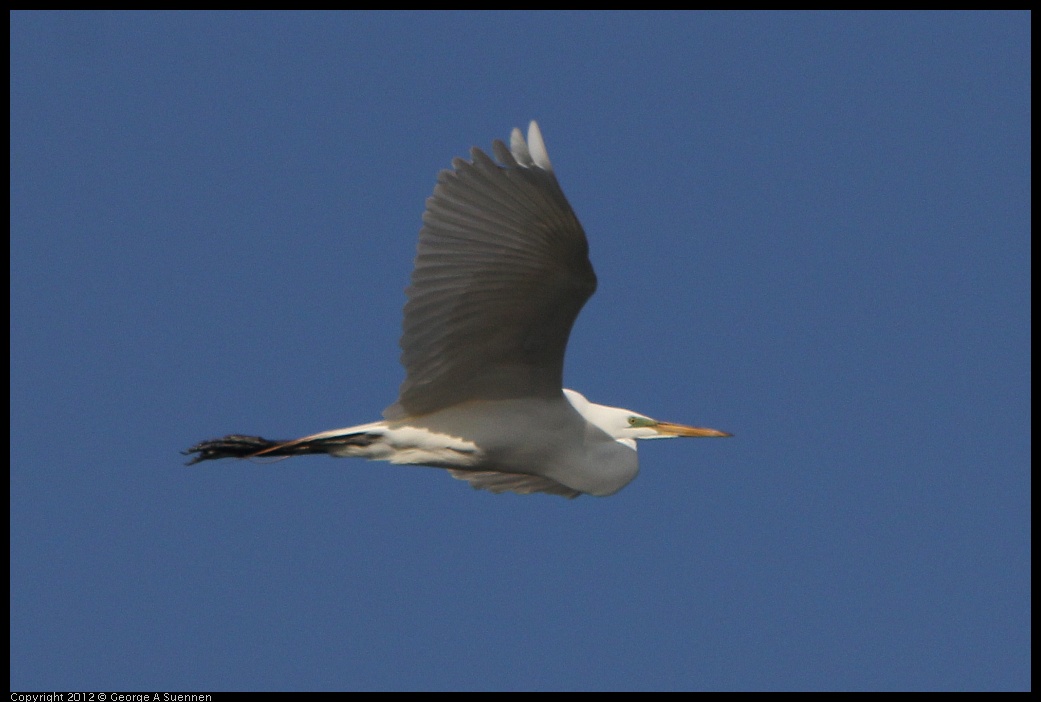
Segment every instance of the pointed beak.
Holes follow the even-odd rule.
[[[674,423],[660,421],[652,427],[664,436],[693,437],[731,437],[732,434],[714,429],[688,426]]]

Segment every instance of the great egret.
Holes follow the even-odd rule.
[[[509,149],[499,140],[492,142],[497,163],[475,146],[471,161],[455,158],[452,170],[442,170],[432,196],[428,198],[404,314],[401,360],[407,372],[397,401],[384,411],[384,420],[279,442],[240,434],[202,442],[185,452],[199,454],[189,463],[231,457],[289,456],[320,453],[442,468],[476,488],[498,492],[611,495],[629,483],[639,472],[635,440],[671,437],[727,437],[726,432],[659,421],[633,411],[591,403],[580,393],[562,387],[563,360],[571,326],[597,285],[585,234],[555,177],[539,127],[531,121],[526,142],[519,129],[512,131]]]

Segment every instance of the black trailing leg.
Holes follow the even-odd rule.
[[[379,434],[358,433],[336,436],[278,441],[255,436],[237,435],[229,435],[221,438],[201,442],[181,453],[185,455],[197,454],[186,465],[191,466],[203,461],[225,458],[247,458],[262,453],[262,457],[281,457],[314,454],[333,453],[346,446],[367,447],[379,439]]]
[[[182,453],[184,455],[199,454],[186,464],[190,466],[206,460],[214,460],[224,458],[244,458],[289,442],[283,441],[268,440],[257,436],[229,435],[222,438],[204,441],[197,444]],[[315,452],[307,450],[306,445],[293,445],[271,451],[265,456],[286,456],[297,455]]]

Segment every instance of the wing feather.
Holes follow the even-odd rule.
[[[572,324],[597,285],[584,232],[555,178],[537,125],[532,122],[526,144],[518,129],[511,135],[511,149],[497,140],[492,146],[498,162],[474,147],[470,161],[455,158],[452,170],[441,171],[433,195],[427,200],[412,279],[407,292],[401,346],[406,375],[397,402],[384,412],[388,419],[425,414],[466,401],[560,396],[564,355]]]
[[[453,469],[447,471],[456,479],[468,481],[474,489],[483,489],[497,494],[509,491],[521,494],[528,494],[539,492],[563,496],[572,499],[583,493],[544,477],[524,474],[506,473],[490,471],[473,471]]]

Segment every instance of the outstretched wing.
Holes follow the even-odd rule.
[[[565,348],[574,320],[596,286],[585,234],[556,180],[537,123],[530,123],[527,144],[518,129],[513,131],[509,150],[500,140],[492,145],[498,164],[478,148],[472,149],[472,161],[454,159],[453,170],[441,171],[433,195],[428,198],[404,315],[401,360],[407,372],[397,402],[383,413],[389,419],[425,414],[466,401],[560,396]]]
[[[572,499],[582,494],[581,492],[565,486],[546,477],[524,474],[504,473],[492,471],[478,471],[449,469],[449,473],[456,479],[468,481],[474,489],[487,490],[494,493],[513,492],[521,494],[530,494],[538,492],[563,496]]]

